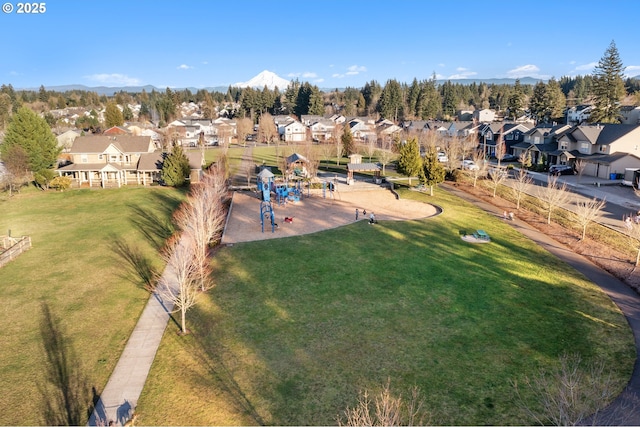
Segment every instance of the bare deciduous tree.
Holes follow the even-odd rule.
[[[501,167],[498,164],[498,167],[494,167],[489,174],[490,179],[493,189],[493,197],[496,198],[497,189],[500,185],[504,183],[508,176],[508,173],[506,169]]]
[[[547,185],[544,187],[538,187],[538,198],[545,205],[545,209],[547,212],[547,224],[550,224],[552,212],[557,208],[568,202],[570,194],[565,183],[558,184],[556,175],[548,178]]]
[[[580,181],[586,167],[586,162],[582,159],[577,159],[574,163],[574,169],[575,169],[578,176],[577,178],[577,182],[580,183]]]
[[[551,371],[540,370],[537,375],[525,378],[522,385],[528,392],[533,394],[536,408],[531,407],[521,395],[521,388],[516,382],[514,385],[521,407],[537,422],[543,425],[572,426],[582,424],[589,420],[595,425],[608,425],[603,418],[602,411],[619,390],[619,386],[609,372],[605,370],[604,363],[598,362],[583,364],[579,354],[566,354],[560,357],[558,368]],[[624,414],[612,414],[607,417],[617,417]]]
[[[575,213],[577,217],[577,221],[582,228],[582,235],[581,240],[585,240],[587,226],[592,222],[596,222],[603,214],[603,209],[606,203],[605,199],[601,200],[595,198],[586,201],[577,199]]]
[[[629,236],[631,245],[635,248],[636,252],[636,258],[634,272],[640,263],[640,223],[635,221],[630,218],[626,218],[625,223],[627,234]]]
[[[273,117],[268,113],[263,113],[260,117],[259,121],[258,140],[265,143],[269,144],[274,141],[278,139],[278,130],[276,127]]]
[[[253,121],[249,118],[243,118],[236,121],[236,130],[237,140],[239,144],[242,144],[242,146],[246,146],[246,136],[252,133],[253,127]]]
[[[327,168],[328,170],[328,165],[329,159],[333,153],[334,153],[335,149],[332,143],[328,142],[321,142],[318,147],[322,156],[322,160],[323,158],[326,164],[327,162]]]
[[[171,301],[174,306],[172,312],[180,312],[181,320],[181,330],[182,334],[187,334],[186,321],[186,312],[196,304],[197,297],[200,292],[199,273],[198,259],[195,255],[196,250],[195,243],[188,234],[183,233],[182,236],[175,235],[170,238],[161,254],[162,259],[166,262],[166,268],[158,283],[156,291],[162,298]]]
[[[522,197],[526,193],[533,181],[533,180],[528,174],[525,168],[521,168],[511,186],[511,190],[514,197],[516,201],[516,209],[519,210]]]
[[[338,417],[338,424],[342,426],[405,426],[428,425],[430,419],[430,415],[424,407],[424,403],[421,399],[418,388],[414,387],[411,391],[411,395],[405,400],[401,393],[397,397],[392,394],[390,388],[390,381],[388,381],[382,390],[371,399],[367,391],[362,391],[359,396],[357,405],[355,407],[346,409],[343,417]]]
[[[472,159],[475,164],[478,167],[473,169],[468,170],[472,178],[473,182],[473,187],[476,187],[477,181],[479,177],[486,175],[487,171],[487,164],[485,161],[484,156],[482,152],[478,150],[474,150],[472,153]]]

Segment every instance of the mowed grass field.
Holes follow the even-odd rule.
[[[391,390],[406,395],[412,387],[418,386],[434,425],[529,425],[535,422],[519,407],[513,384],[537,373],[540,368],[553,368],[563,353],[579,353],[586,362],[605,361],[621,391],[631,374],[635,357],[633,337],[627,323],[615,305],[594,284],[516,232],[508,223],[438,189],[433,197],[405,190],[401,195],[440,205],[444,213],[434,218],[403,222],[382,222],[373,227],[363,221],[344,227],[304,236],[239,244],[218,249],[213,260],[215,287],[186,315],[192,335],[178,337],[176,324],[168,328],[137,408],[142,425],[334,425],[345,409],[356,404],[359,391],[366,389],[375,394],[390,380]],[[490,244],[463,243],[461,235],[482,228],[493,238]],[[538,404],[525,389],[522,396],[533,409]]]
[[[43,306],[47,306],[56,325],[45,330],[45,334],[54,335],[65,349],[57,353],[60,359],[65,352],[66,362],[59,365],[69,367],[81,378],[80,382],[72,378],[67,384],[85,384],[97,394],[104,387],[138,318],[150,296],[141,286],[141,281],[126,262],[113,252],[113,242],[119,240],[148,260],[153,269],[163,269],[156,252],[170,226],[170,215],[183,197],[182,193],[170,188],[81,189],[59,193],[28,190],[10,199],[4,194],[0,195],[0,234],[30,235],[34,247],[0,269],[0,296],[2,300],[2,316],[0,326],[0,425],[45,425],[53,422],[44,418],[45,400],[49,401],[61,416],[61,407],[57,407],[50,389],[46,389],[48,365],[40,327],[43,316]],[[55,349],[49,348],[51,354],[56,354]]]

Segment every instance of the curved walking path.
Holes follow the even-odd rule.
[[[530,239],[571,266],[601,288],[619,308],[628,321],[634,335],[636,351],[636,358],[632,375],[626,387],[620,396],[594,420],[593,425],[640,425],[640,360],[637,356],[640,352],[640,296],[628,286],[581,255],[577,254],[569,248],[540,232],[528,224],[517,219],[507,222]],[[441,188],[463,199],[468,201],[488,212],[502,217],[502,209],[485,202],[451,185],[444,184]]]

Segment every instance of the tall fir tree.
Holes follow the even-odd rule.
[[[106,106],[105,111],[105,124],[106,128],[110,128],[116,126],[122,126],[124,123],[124,118],[122,113],[118,107],[115,101],[109,101]]]
[[[418,141],[415,137],[403,142],[399,142],[398,150],[399,154],[398,163],[398,172],[408,177],[409,177],[409,185],[411,185],[411,177],[418,176],[421,180],[423,179],[422,175],[423,171],[422,169],[423,165],[422,159],[420,155],[420,151]]]
[[[21,147],[27,155],[28,159],[29,170],[36,173],[54,167],[61,149],[58,145],[55,137],[46,121],[30,109],[26,107],[20,107],[12,117],[6,130],[4,141],[0,146],[0,157],[9,152],[12,147],[17,146]]]
[[[189,161],[181,146],[179,145],[175,145],[170,153],[164,159],[162,170],[162,178],[167,186],[178,187],[185,185],[190,172]]]
[[[593,85],[592,92],[594,99],[594,107],[589,119],[590,122],[597,123],[620,123],[620,102],[626,94],[623,77],[624,68],[614,41],[612,41],[597,65],[594,70],[593,75]]]
[[[352,131],[347,123],[344,128],[341,138],[342,145],[343,149],[343,155],[348,157],[350,155],[355,153],[355,146]]]

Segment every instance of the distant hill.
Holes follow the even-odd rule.
[[[102,86],[91,87],[80,84],[45,86],[48,91],[65,92],[74,90],[91,91],[101,95],[111,96],[122,91],[132,93],[140,93],[143,89],[148,93],[154,90],[157,92],[164,92],[167,88],[159,88],[152,85],[112,87]],[[290,81],[281,78],[274,73],[265,70],[253,78],[246,82],[238,83],[231,85],[237,87],[249,87],[262,88],[265,86],[272,90],[277,85],[282,93]],[[491,79],[456,79],[450,81],[455,84],[469,85],[473,83],[480,84],[480,83],[500,85],[511,85],[515,84],[516,79],[504,78],[493,78]],[[213,87],[197,88],[193,87],[181,88],[170,88],[176,91],[187,89],[194,93],[202,89],[212,92],[227,93],[228,86]],[[526,85],[534,85],[539,82],[545,80],[528,77],[519,78],[521,84]],[[320,88],[320,91],[329,92],[336,90],[344,90],[344,88],[337,88]],[[14,90],[25,90],[38,91],[40,88],[17,88]],[[448,80],[437,80],[437,84],[441,85]]]

